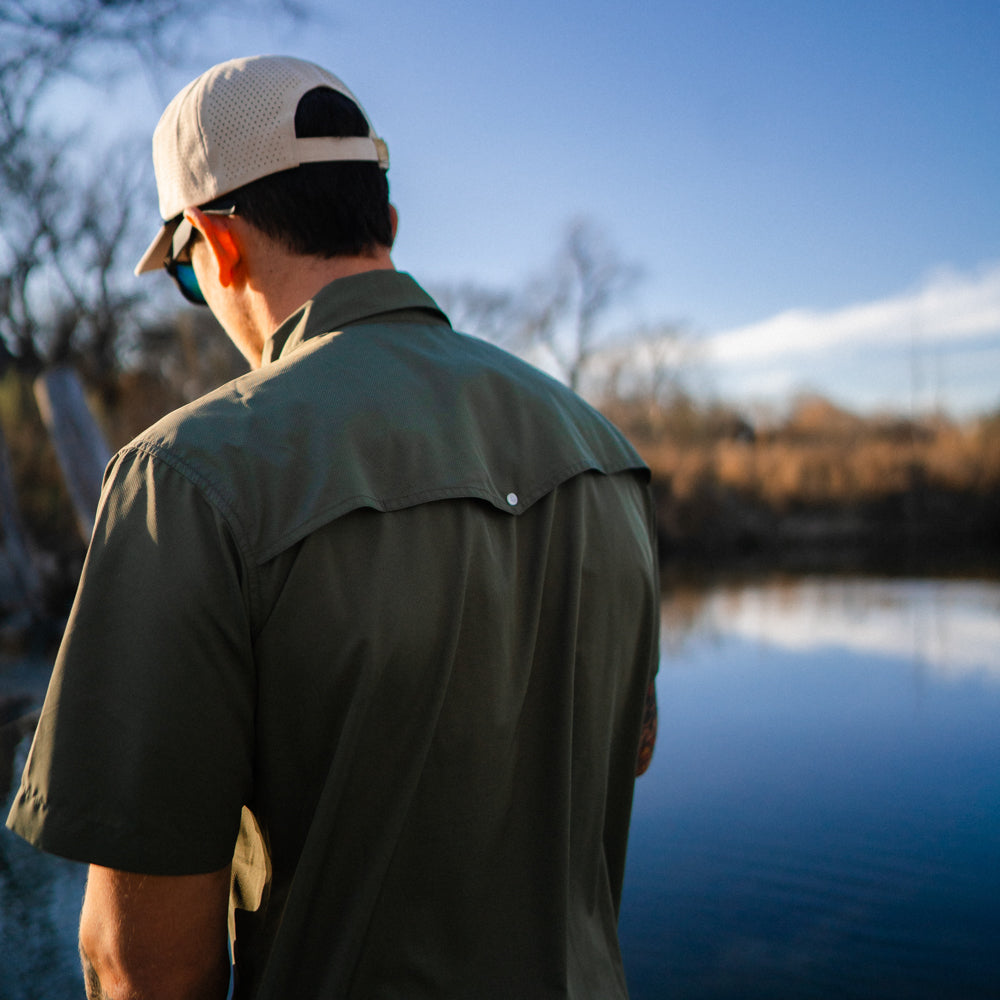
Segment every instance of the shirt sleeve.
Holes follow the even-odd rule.
[[[196,874],[216,870],[229,862],[252,781],[254,693],[255,689],[247,565],[232,527],[205,495],[178,470],[144,451],[121,454],[109,473],[85,567],[8,827],[41,849],[76,860],[146,874]]]

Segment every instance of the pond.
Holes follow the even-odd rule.
[[[996,583],[803,579],[716,590],[665,604],[663,659],[659,673],[660,736],[653,766],[638,786],[620,928],[633,1000],[714,998],[1000,998],[1000,589]]]
[[[1000,998],[1000,693],[1000,583],[972,581],[799,578],[668,593],[663,606],[663,654],[658,683],[660,735],[653,766],[638,786],[620,930],[633,1000],[757,998]],[[0,1000],[71,996],[80,993],[75,927],[83,885],[83,867],[39,854],[4,831],[0,834]],[[0,697],[41,692],[47,667],[41,662],[0,665]]]

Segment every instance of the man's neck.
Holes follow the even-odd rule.
[[[260,295],[261,317],[266,323],[269,336],[293,313],[313,298],[325,286],[336,280],[375,270],[395,270],[388,248],[379,248],[371,254],[326,258],[283,255],[277,259],[264,280]]]
[[[245,329],[253,331],[249,349],[241,348],[253,367],[259,367],[264,343],[282,324],[285,320],[313,298],[325,286],[336,280],[375,270],[395,270],[388,248],[380,247],[370,254],[327,258],[279,253],[272,255],[264,266],[255,272],[254,279],[244,291],[244,300],[248,310],[244,315],[249,322]]]

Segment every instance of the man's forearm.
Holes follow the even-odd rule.
[[[99,978],[90,960],[82,946],[80,948],[80,954],[83,970],[87,1000],[109,1000],[108,994],[104,991]]]
[[[650,682],[647,690],[639,749],[636,768],[636,776],[641,776],[648,768],[651,762],[656,742],[658,722],[658,713],[656,695],[655,680]]]
[[[88,1000],[224,1000],[228,990],[230,970],[227,941],[229,866],[209,874],[190,876],[147,876],[91,865],[81,916],[79,942]]]
[[[81,945],[80,952],[87,1000],[151,1000],[170,997],[170,1000],[224,1000],[228,993],[230,972],[227,960],[220,960],[218,972],[206,981],[197,984],[191,983],[176,988],[161,982],[150,991],[131,981],[120,980],[112,993],[106,990],[85,949]]]

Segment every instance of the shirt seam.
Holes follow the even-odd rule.
[[[251,627],[254,632],[253,623],[259,619],[260,607],[260,590],[257,569],[258,564],[254,556],[249,532],[235,507],[227,498],[221,489],[204,474],[183,458],[163,445],[153,442],[141,441],[133,444],[124,450],[145,454],[154,459],[161,461],[186,480],[197,490],[204,500],[218,512],[230,527],[245,569],[251,608]]]
[[[494,488],[472,483],[433,487],[385,497],[366,493],[360,493],[340,498],[335,502],[318,510],[311,516],[287,531],[258,553],[257,557],[261,563],[266,562],[324,524],[330,523],[361,507],[369,507],[386,513],[433,501],[463,498],[485,500],[501,512],[516,516],[525,512],[538,500],[566,481],[588,471],[609,475],[631,472],[642,473],[645,467],[624,463],[606,468],[596,461],[584,460],[570,464],[535,487],[528,494],[519,493],[514,504]]]

